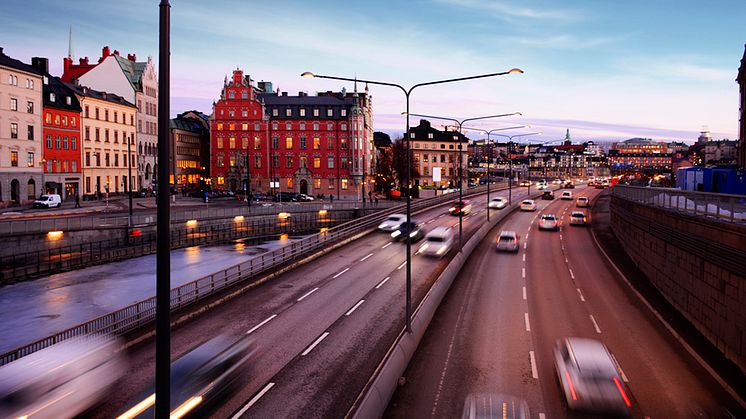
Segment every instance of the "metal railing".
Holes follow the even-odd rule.
[[[366,234],[374,230],[383,219],[391,214],[404,211],[406,205],[402,204],[374,214],[367,215],[266,253],[250,260],[174,288],[170,291],[170,301],[171,311],[179,310],[208,296],[241,282],[257,278],[261,275],[276,271],[281,267],[304,258],[332,245],[360,234]],[[100,335],[119,335],[144,326],[155,320],[155,296],[136,303],[15,349],[0,355],[0,365],[6,364],[36,351],[73,337]],[[412,202],[412,212],[418,211],[449,202],[454,199],[454,193]],[[469,196],[484,193],[487,187],[481,186],[464,191],[463,196]]]
[[[612,189],[612,196],[630,201],[688,214],[714,218],[721,221],[735,223],[746,223],[746,195],[734,195],[691,191],[669,188],[654,188],[623,185],[616,184]]]

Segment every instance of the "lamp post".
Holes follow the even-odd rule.
[[[509,169],[509,176],[508,180],[509,186],[509,204],[513,203],[512,202],[512,154],[511,156],[512,142],[513,138],[523,137],[524,136],[537,135],[541,135],[541,132],[532,132],[534,133],[517,134],[510,136],[499,134],[494,134],[497,136],[507,138],[509,139],[508,144]],[[529,183],[529,189],[530,187],[530,181]]]
[[[408,190],[406,202],[406,221],[408,225],[411,221],[411,200],[409,188],[411,163],[409,123],[410,94],[417,87],[463,81],[505,75],[513,73],[523,73],[522,69],[514,68],[508,71],[472,76],[419,83],[414,85],[407,89],[399,84],[369,80],[323,75],[319,75],[309,72],[302,73],[301,76],[306,77],[313,77],[352,82],[361,82],[376,85],[388,86],[398,88],[404,93],[406,101],[406,132],[405,130],[407,155],[406,166],[406,182],[408,186]],[[406,331],[411,334],[411,237],[407,234],[406,241],[406,296],[405,317]]]
[[[132,228],[133,206],[132,183],[131,179],[132,177],[131,172],[132,158],[131,151],[131,147],[132,137],[128,137],[127,142],[127,166],[128,170],[127,185],[129,205],[128,220],[128,226]]]

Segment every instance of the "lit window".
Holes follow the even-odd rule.
[[[287,108],[286,111],[286,116],[288,117],[292,116],[292,110],[289,108]]]
[[[229,148],[231,149],[235,149],[236,147],[236,142],[235,137],[229,137]]]
[[[259,137],[254,137],[254,148],[255,150],[259,150],[261,147],[261,141]]]
[[[320,168],[321,164],[321,158],[319,157],[314,157],[314,160],[313,167],[316,169]]]
[[[329,108],[328,110],[327,108],[327,117],[332,117],[333,115],[333,109]]]
[[[320,148],[320,138],[318,137],[314,137],[313,142],[313,149],[315,150],[319,150]]]
[[[343,190],[347,190],[348,188],[348,179],[342,179],[341,182],[341,187]]]
[[[305,108],[302,108],[299,110],[300,114],[301,117],[305,117],[306,116],[306,112]]]
[[[290,130],[292,130],[292,123],[288,122],[287,124],[286,122],[286,127],[285,129],[289,131]]]
[[[16,151],[11,151],[11,166],[13,167],[17,167],[18,165],[18,152]]]
[[[223,147],[223,139],[222,137],[218,137],[216,143],[218,149],[222,149]]]
[[[287,181],[287,187],[289,188],[293,188],[294,182],[293,183],[293,178],[288,178]]]
[[[272,115],[274,116],[278,116],[278,109],[274,108],[276,109],[272,109]]]
[[[347,110],[345,109],[341,109],[341,116],[344,117],[347,115]]]
[[[292,137],[287,137],[286,140],[286,149],[292,149],[293,147],[293,141]]]
[[[321,188],[321,179],[319,178],[315,179],[314,180],[314,188],[319,189]]]
[[[13,98],[11,98],[10,101],[10,110],[15,111],[17,111],[18,107],[18,104],[17,99]]]
[[[313,111],[313,115],[314,117],[318,117],[319,115],[319,111],[318,109],[314,109]]]

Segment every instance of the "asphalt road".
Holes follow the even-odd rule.
[[[569,213],[575,209],[574,201],[540,201],[537,212],[516,212],[493,230],[474,251],[438,310],[405,374],[406,384],[397,389],[384,416],[389,418],[460,417],[468,393],[505,393],[527,400],[533,418],[588,417],[568,412],[556,376],[552,351],[555,340],[572,336],[596,339],[605,343],[617,360],[631,393],[633,417],[672,418],[719,418],[738,411],[730,397],[682,347],[608,265],[593,241],[589,228],[569,226]],[[516,254],[496,253],[494,247],[495,236],[503,229],[516,231],[521,237],[521,250]],[[562,221],[560,232],[538,230],[538,217],[544,213],[555,213]],[[599,192],[585,187],[573,190],[575,196],[594,196]]]
[[[242,416],[256,418],[299,417],[342,418],[403,326],[405,277],[405,247],[403,243],[392,243],[389,234],[373,233],[255,288],[201,315],[172,331],[172,356],[176,358],[192,347],[221,332],[235,338],[248,334],[254,339],[260,349],[252,367],[241,376],[238,391],[210,412],[211,417],[231,417]],[[127,376],[118,383],[118,390],[96,412],[98,417],[112,417],[139,402],[138,396],[154,381],[154,345],[151,341],[132,349],[128,355],[130,362]],[[447,263],[448,257],[440,260],[414,255],[412,270],[414,307],[422,299],[430,285]],[[439,226],[450,226],[458,235],[458,218],[447,215],[447,206],[441,206],[412,217],[430,229]],[[486,215],[486,195],[472,199],[474,209],[471,215],[464,217],[464,236],[468,237],[480,227]],[[420,244],[413,244],[412,248],[415,252]],[[514,189],[513,198],[521,195]]]

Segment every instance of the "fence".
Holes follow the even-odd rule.
[[[404,205],[399,205],[337,226],[264,254],[259,257],[182,285],[171,290],[170,295],[170,306],[172,311],[181,309],[202,299],[207,296],[249,279],[257,279],[260,275],[275,271],[281,266],[297,261],[333,244],[356,235],[373,231],[382,220],[391,214],[405,211]],[[65,330],[43,339],[33,342],[0,355],[0,365],[6,364],[36,351],[73,337],[108,334],[117,335],[142,327],[154,321],[156,298],[152,297]],[[417,211],[449,202],[454,198],[454,193],[412,202],[412,211]],[[464,191],[463,196],[477,195],[486,192],[486,188],[482,186]]]
[[[688,191],[670,188],[657,188],[641,187],[616,184],[612,190],[612,195],[626,200],[689,214],[715,218],[721,221],[736,223],[746,222],[746,196],[701,192]]]

